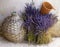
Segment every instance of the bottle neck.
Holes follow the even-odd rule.
[[[17,13],[16,12],[12,12],[11,15],[12,16],[17,16]]]

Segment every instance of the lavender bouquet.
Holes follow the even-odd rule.
[[[27,4],[25,8],[25,15],[24,15],[25,18],[24,18],[24,24],[27,31],[26,31],[28,37],[27,38],[30,43],[30,41],[34,41],[40,43],[42,42],[42,43],[45,43],[45,41],[47,42],[49,42],[47,41],[49,37],[48,37],[49,35],[45,36],[44,33],[46,34],[46,32],[49,32],[47,30],[54,25],[53,24],[57,22],[57,17],[51,14],[45,14],[43,15],[40,12],[39,8],[37,9],[34,5],[31,4]],[[46,39],[47,38],[47,40],[43,40],[41,39],[41,35],[43,39]],[[31,38],[30,36],[32,36]],[[37,39],[38,36],[38,39]],[[32,33],[30,34],[30,33]],[[42,33],[43,33],[43,34]],[[32,34],[32,35],[31,35]]]

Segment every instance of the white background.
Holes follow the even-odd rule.
[[[8,16],[10,16],[11,12],[13,11],[17,11],[17,12],[25,10],[24,9],[25,3],[31,3],[32,0],[0,0],[0,23],[3,22],[3,19]],[[57,9],[58,12],[60,8],[60,3],[59,5],[60,1],[60,0],[34,0],[36,7],[40,7],[39,6],[41,7],[42,2],[47,1],[48,1],[53,5],[55,9]]]

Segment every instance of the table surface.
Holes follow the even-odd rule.
[[[60,47],[60,38],[59,37],[57,38],[52,38],[52,42],[51,42],[48,44],[44,44],[40,45],[36,44],[37,45],[33,44],[23,43],[16,43],[10,42],[6,40],[2,37],[0,37],[0,47]]]

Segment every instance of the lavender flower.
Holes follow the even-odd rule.
[[[38,34],[40,30],[41,31],[47,31],[49,27],[50,28],[55,22],[56,20],[57,22],[57,17],[55,16],[54,18],[54,15],[50,14],[48,14],[42,15],[39,10],[40,9],[36,9],[36,7],[34,7],[30,4],[26,6],[25,9],[25,15],[26,19],[24,19],[25,23],[25,27],[26,26],[28,31],[33,30],[34,35],[35,34]]]
[[[51,14],[47,14],[43,15],[39,13],[40,14],[35,15],[35,17],[33,19],[35,23],[36,30],[45,31],[52,26],[55,22],[56,20],[57,22],[57,18],[52,16],[55,16]]]

